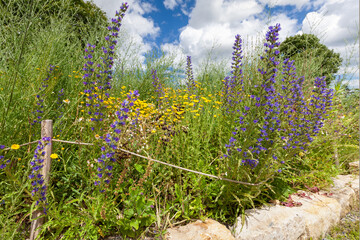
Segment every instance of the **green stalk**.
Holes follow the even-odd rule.
[[[5,128],[5,124],[6,118],[10,108],[13,97],[13,95],[14,89],[17,81],[19,66],[24,52],[26,37],[27,39],[27,34],[32,22],[29,20],[27,24],[26,29],[24,35],[23,41],[22,41],[20,53],[16,63],[16,67],[11,88],[11,90],[9,100],[7,106],[4,111],[3,117],[1,123],[1,136],[3,133]],[[32,9],[33,3],[33,1],[31,1],[30,9]]]

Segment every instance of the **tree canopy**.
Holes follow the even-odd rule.
[[[335,53],[334,50],[330,49],[326,46],[324,44],[320,43],[320,39],[316,36],[312,34],[302,34],[288,37],[281,43],[280,47],[280,51],[284,56],[286,58],[291,58],[289,59],[310,63],[312,66],[306,66],[310,69],[314,71],[312,75],[315,77],[325,76],[328,86],[335,78],[334,74],[338,72],[342,62],[342,58],[341,58],[339,53]]]
[[[13,21],[19,18],[27,18],[31,11],[36,16],[37,22],[40,26],[47,26],[52,21],[59,19],[66,19],[73,27],[73,31],[75,32],[79,39],[84,40],[83,38],[84,32],[88,32],[92,30],[97,30],[106,27],[108,23],[105,12],[98,7],[91,1],[86,2],[83,0],[40,0],[36,1],[20,0],[0,0],[0,8],[3,16],[2,23],[6,25],[13,25]]]

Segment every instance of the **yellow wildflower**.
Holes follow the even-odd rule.
[[[59,156],[55,153],[54,153],[50,155],[50,158],[53,159],[57,159],[58,157]]]
[[[20,145],[16,144],[12,144],[14,145],[11,145],[11,149],[16,150],[20,148]]]

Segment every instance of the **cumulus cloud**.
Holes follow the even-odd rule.
[[[358,31],[359,27],[358,22],[358,16],[359,2],[356,0],[319,0],[314,3],[320,10],[307,13],[306,17],[302,23],[302,28],[301,32],[314,34],[320,38],[322,43],[340,54],[344,61],[339,73],[351,72],[357,75],[359,74],[359,64],[358,60],[359,52]],[[358,81],[354,81],[351,85],[358,85]]]
[[[223,23],[233,24],[237,25],[240,21],[254,14],[262,12],[262,6],[255,1],[251,0],[234,1],[214,0],[210,1],[206,0],[197,0],[194,8],[190,15],[189,25],[195,28],[199,28],[214,24],[225,24]]]
[[[151,18],[147,18],[142,15],[153,12],[158,10],[152,5],[148,2],[143,1],[139,0],[128,0],[129,8],[123,21],[121,29],[122,43],[119,50],[121,55],[127,54],[131,48],[133,57],[137,59],[141,63],[146,58],[142,55],[153,48],[154,43],[148,42],[143,39],[146,38],[154,39],[159,34],[160,28],[155,26],[154,22]],[[114,17],[117,10],[120,8],[121,2],[114,0],[94,0],[93,2],[99,7],[106,12],[107,16],[110,18]]]
[[[176,7],[183,2],[180,0],[164,0],[164,2],[163,3],[166,9],[174,10],[175,8]]]
[[[270,7],[279,6],[297,6],[295,7],[299,10],[305,7],[307,7],[311,6],[311,1],[309,0],[295,0],[297,1],[291,0],[259,0],[259,2],[265,5],[272,6]]]
[[[168,43],[161,45],[161,50],[166,54],[164,55],[172,59],[175,66],[179,66],[179,67],[183,66],[186,60],[186,56],[184,53],[184,51],[179,45],[171,43]]]
[[[184,50],[186,54],[192,56],[195,64],[199,63],[205,59],[211,50],[213,54],[218,56],[218,60],[228,59],[230,64],[232,48],[236,34],[240,34],[244,41],[244,47],[250,44],[245,41],[249,38],[263,38],[268,26],[277,23],[282,23],[282,30],[280,40],[284,40],[286,36],[293,35],[298,31],[297,20],[290,18],[284,14],[279,14],[269,19],[262,15],[263,9],[262,5],[252,0],[236,1],[212,0],[214,1],[198,0],[194,8],[190,14],[189,24],[182,29],[179,38],[179,46]]]

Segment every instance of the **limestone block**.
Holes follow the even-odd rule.
[[[345,216],[353,207],[359,197],[359,176],[345,175],[338,175],[337,177],[333,179],[334,181],[334,185],[330,190],[333,194],[331,197],[335,199],[340,203],[341,207],[341,218]]]
[[[212,219],[208,219],[203,222],[199,220],[193,223],[187,224],[188,225],[168,229],[166,236],[166,240],[235,240],[231,234],[230,230],[223,225]]]
[[[303,203],[301,204],[303,205],[297,208],[299,214],[305,222],[305,233],[300,239],[311,239],[309,238],[317,239],[325,235],[326,232],[335,224],[340,221],[341,205],[336,199],[321,195],[321,191],[320,193],[308,193],[308,196],[312,199],[300,197],[295,195],[292,197],[294,201]]]
[[[333,189],[337,189],[346,187],[351,187],[354,191],[358,193],[359,191],[359,176],[349,175],[339,175],[334,178],[333,179],[334,184],[333,185]]]
[[[283,206],[277,205],[258,209],[245,210],[245,214],[246,214],[244,226],[242,227],[241,217],[238,218],[238,220],[233,229],[233,232],[235,236],[235,239],[240,240],[244,239],[251,240],[287,240],[298,239],[305,234],[305,222],[301,212],[299,212],[298,207],[291,208]]]

